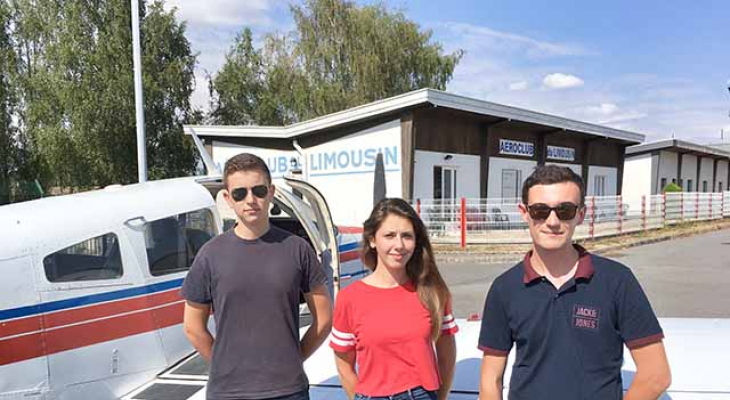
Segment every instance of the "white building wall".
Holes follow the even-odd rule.
[[[361,226],[370,214],[373,206],[373,197],[375,156],[378,151],[383,151],[386,182],[386,197],[402,197],[401,125],[399,119],[320,145],[306,149],[307,159],[308,180],[323,193],[328,202],[333,215],[334,222],[339,225]],[[333,155],[337,158],[335,163],[331,162]],[[346,157],[349,161],[345,162]]]
[[[668,184],[677,179],[677,174],[678,154],[674,152],[661,151],[659,155],[659,163],[657,175],[658,175],[657,185],[658,189],[655,194],[661,193],[665,189],[661,185],[662,178],[666,179],[666,183]],[[624,173],[624,177],[628,174]]]
[[[605,177],[605,189],[604,196],[613,196],[617,194],[617,178],[618,172],[617,168],[611,167],[591,166],[588,168],[588,175],[586,193],[589,196],[595,195],[595,189],[594,191],[596,176],[601,176]]]
[[[414,199],[433,199],[434,166],[440,166],[448,168],[455,168],[457,180],[456,187],[456,197],[476,198],[480,197],[480,157],[472,155],[465,155],[416,150],[414,157],[414,178],[413,195]],[[451,155],[450,160],[445,160],[446,155]]]
[[[370,215],[373,205],[374,167],[378,151],[383,153],[386,181],[386,197],[402,197],[401,127],[399,118],[397,119],[333,141],[309,148],[304,149],[302,158],[296,151],[273,150],[227,144],[214,141],[213,160],[221,168],[230,157],[243,152],[249,152],[257,155],[266,161],[272,174],[273,183],[278,186],[284,185],[283,178],[291,169],[291,160],[295,159],[302,166],[304,177],[320,191],[327,200],[335,224],[345,226],[362,226],[363,221]]]
[[[629,209],[633,210],[637,210],[641,208],[642,195],[649,197],[652,193],[653,158],[651,154],[643,154],[634,157],[626,158],[624,163],[624,167],[622,185],[622,192],[623,202],[629,205]]]
[[[697,192],[697,163],[698,161],[696,156],[687,154],[682,155],[682,164],[681,171],[682,187],[684,192]],[[692,180],[692,187],[688,187],[688,180]]]
[[[728,174],[729,162],[724,160],[718,161],[715,190],[718,191],[722,188],[722,191],[728,191]]]
[[[714,164],[714,160],[705,156],[700,159],[700,170],[698,191],[702,192],[704,189],[703,182],[706,181],[707,183],[707,187],[706,192],[713,192],[713,182]]]
[[[500,198],[504,197],[502,191],[502,174],[505,169],[519,170],[521,174],[521,180],[519,184],[518,194],[521,190],[522,185],[527,178],[534,170],[537,165],[536,161],[513,159],[494,157],[490,157],[489,162],[489,172],[487,195],[490,198]]]

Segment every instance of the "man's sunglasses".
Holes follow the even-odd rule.
[[[264,185],[258,185],[251,188],[241,187],[236,188],[231,191],[231,196],[235,202],[239,202],[243,200],[247,197],[249,189],[254,196],[262,199],[266,197],[268,193],[268,186]]]
[[[530,216],[534,220],[545,220],[549,218],[550,215],[554,210],[559,220],[565,221],[574,219],[578,210],[582,207],[570,202],[564,202],[555,207],[551,207],[543,203],[537,203],[526,206]]]

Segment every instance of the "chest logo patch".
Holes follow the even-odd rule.
[[[594,307],[578,305],[574,305],[573,310],[573,327],[583,329],[594,331],[597,331],[599,327],[600,315],[600,310]]]

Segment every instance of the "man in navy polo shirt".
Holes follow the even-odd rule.
[[[585,190],[582,178],[568,168],[550,165],[538,167],[523,185],[520,213],[529,226],[534,247],[521,262],[497,278],[491,286],[484,307],[479,346],[484,353],[481,371],[480,400],[502,399],[503,379],[508,353],[516,342],[516,355],[509,386],[509,400],[579,400],[615,400],[623,397],[621,370],[624,344],[629,348],[638,370],[624,398],[628,400],[657,399],[669,386],[671,378],[663,343],[663,333],[649,302],[635,277],[627,267],[617,262],[590,254],[572,242],[573,233],[585,216],[584,200]]]

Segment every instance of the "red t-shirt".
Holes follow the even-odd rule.
[[[421,386],[428,390],[437,390],[440,385],[436,356],[430,334],[430,317],[427,309],[423,306],[413,285],[410,283],[392,288],[378,288],[359,281],[340,292],[336,301],[330,345],[337,352],[356,351],[356,358],[358,366],[358,382],[354,391],[367,396],[385,396],[401,392],[414,387]],[[447,304],[440,334],[453,335],[459,330],[451,311],[451,305]]]

